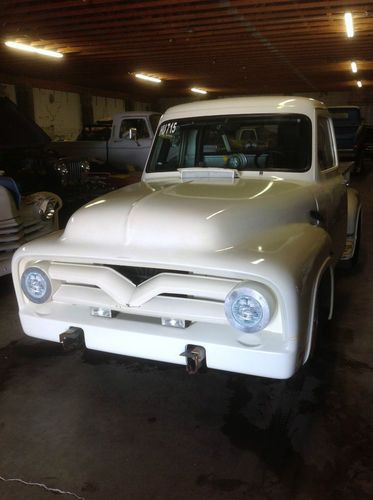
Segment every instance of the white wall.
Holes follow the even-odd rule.
[[[13,85],[0,83],[0,96],[4,96],[7,97],[15,103],[18,101],[16,101],[16,97],[15,86]]]
[[[133,103],[133,107],[134,111],[153,111],[149,103],[137,101],[134,101]]]
[[[105,119],[111,119],[115,113],[125,111],[125,104],[123,99],[117,99],[113,98],[96,96],[92,96],[93,121]]]
[[[36,123],[50,136],[52,140],[67,139],[75,139],[81,130],[82,126],[81,113],[80,98],[79,94],[75,93],[51,90],[45,89],[33,88],[34,111]]]

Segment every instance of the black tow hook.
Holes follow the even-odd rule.
[[[84,333],[82,329],[77,327],[69,327],[66,331],[60,334],[59,339],[63,347],[64,351],[69,351],[83,347],[85,345],[84,338]]]
[[[179,355],[183,356],[187,358],[187,362],[186,369],[187,373],[191,375],[196,374],[201,367],[206,357],[206,352],[204,348],[199,346],[188,345],[186,351]]]

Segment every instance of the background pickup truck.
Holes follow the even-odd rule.
[[[365,125],[361,117],[360,107],[354,106],[337,106],[328,108],[332,117],[336,138],[339,160],[342,161],[350,160],[354,161],[354,172],[360,172],[363,168],[364,153],[363,155],[364,145]]]
[[[60,141],[51,143],[51,147],[60,154],[66,156],[74,155],[89,161],[92,166],[97,165],[112,167],[118,170],[133,166],[139,169],[143,169],[161,115],[153,112],[123,112],[115,115],[112,120],[101,122],[84,128],[76,141]]]

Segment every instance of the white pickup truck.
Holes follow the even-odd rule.
[[[161,114],[153,112],[122,112],[114,115],[112,122],[102,122],[92,126],[85,127],[76,141],[55,141],[50,144],[50,148],[64,156],[78,157],[88,161],[93,166],[106,166],[119,169],[131,166],[143,170]]]
[[[340,258],[353,263],[358,256],[361,209],[359,194],[346,185],[339,166],[332,122],[326,106],[316,100],[297,97],[272,96],[222,99],[182,105],[169,109],[162,117],[141,182],[112,192],[85,205],[73,215],[64,231],[30,243],[18,250],[13,258],[12,269],[23,330],[30,336],[69,345],[82,342],[91,349],[186,365],[190,374],[196,372],[203,363],[212,368],[279,379],[289,378],[306,362],[312,352],[321,314],[330,320],[333,311],[334,289],[334,269]]]

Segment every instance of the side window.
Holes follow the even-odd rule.
[[[324,117],[318,117],[317,138],[317,142],[318,160],[319,166],[321,170],[325,170],[334,167],[335,165],[333,149],[331,137],[330,127],[328,118]]]
[[[142,139],[149,138],[149,133],[146,122],[144,119],[133,118],[135,119],[126,119],[122,120],[120,127],[119,134],[119,138],[124,139],[129,139],[129,130],[134,127],[137,131],[137,139]]]

